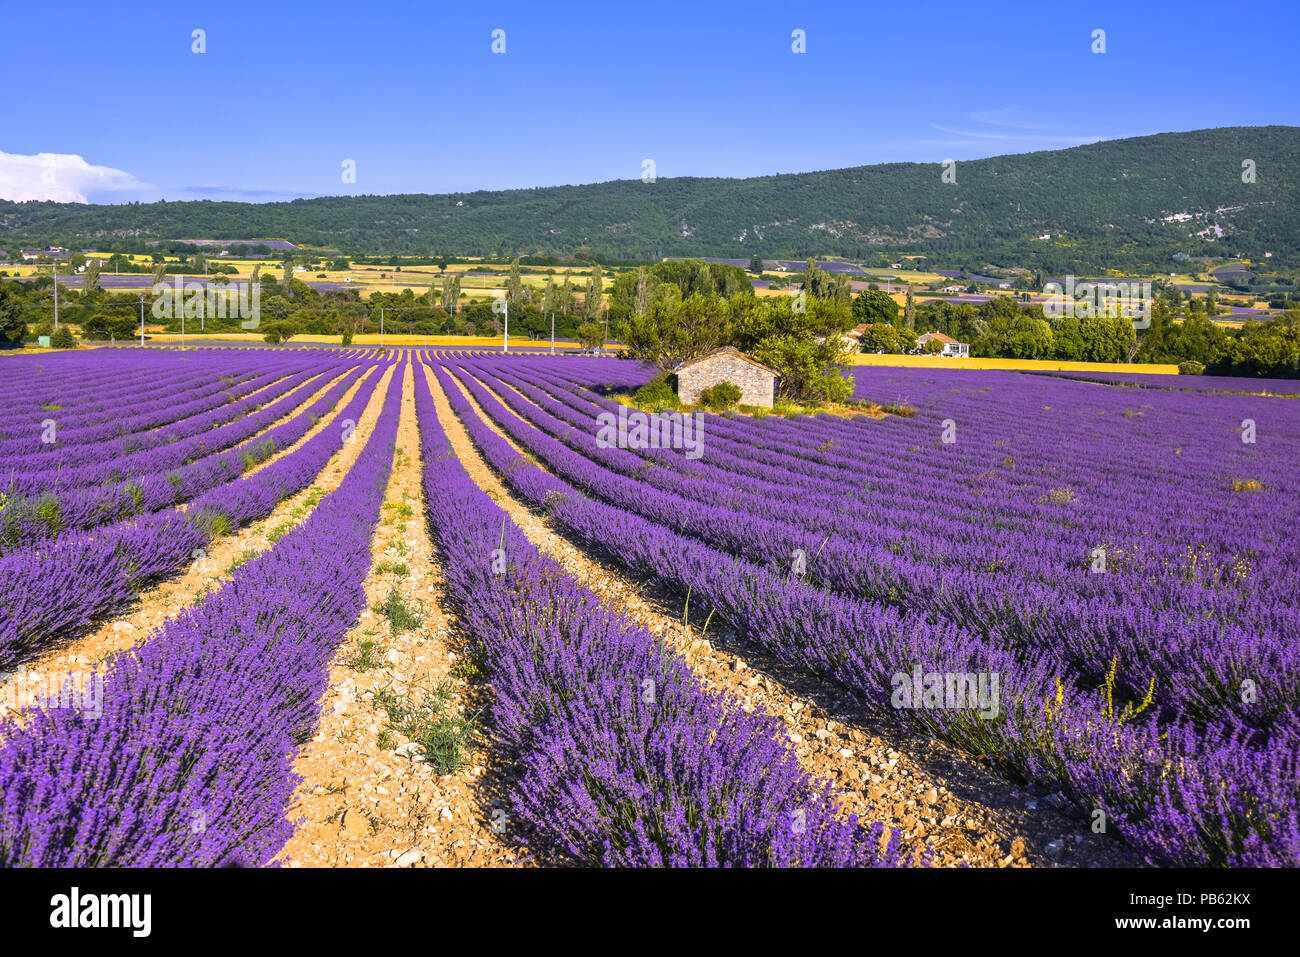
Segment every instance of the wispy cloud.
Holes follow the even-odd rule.
[[[1094,133],[1081,133],[1064,129],[1057,125],[1044,123],[1034,117],[1026,116],[1019,107],[1011,106],[968,113],[967,118],[979,127],[974,129],[953,127],[934,123],[930,127],[940,132],[965,138],[964,142],[956,140],[954,145],[976,145],[988,141],[1011,142],[1024,144],[1061,145],[1079,145],[1098,142],[1112,137]]]

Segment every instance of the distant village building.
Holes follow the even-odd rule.
[[[952,357],[967,357],[971,354],[969,344],[959,342],[939,332],[927,332],[917,338],[916,343],[918,350],[924,351],[926,344],[931,341],[937,341],[944,345],[940,355]]]
[[[722,382],[730,382],[741,390],[739,404],[772,408],[774,403],[776,371],[747,356],[734,347],[726,346],[679,364],[673,371],[677,375],[679,400],[686,404],[698,404],[703,391]]]
[[[859,324],[841,335],[849,340],[850,346],[853,351],[857,351],[860,346],[861,338],[865,333],[867,329],[867,324]],[[823,340],[817,340],[819,344]]]
[[[958,294],[964,291],[964,287],[957,284],[952,284],[940,288],[938,291],[942,293],[951,294]]]

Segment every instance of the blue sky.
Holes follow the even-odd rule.
[[[0,19],[7,38],[0,126],[0,197],[82,199],[94,202],[206,198],[260,201],[327,194],[467,191],[639,178],[645,158],[654,160],[656,176],[745,176],[898,161],[958,160],[1168,131],[1231,125],[1300,124],[1300,85],[1286,48],[1300,23],[1295,1],[1258,3],[830,3],[465,3],[383,2],[151,2],[9,4]],[[505,30],[505,54],[492,53],[492,30]],[[791,51],[795,29],[806,31],[806,53]],[[206,53],[191,52],[195,29],[205,30]],[[344,160],[356,162],[356,183],[341,180]],[[1095,29],[1105,30],[1105,53],[1091,52]]]

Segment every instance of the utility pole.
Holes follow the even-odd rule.
[[[504,328],[503,353],[508,352],[508,313],[509,299],[507,298],[503,300],[505,305],[504,314]]]
[[[142,293],[139,298],[140,308],[140,344],[143,348],[145,344],[144,307],[145,298]]]
[[[555,355],[555,321],[554,314],[552,311],[551,316],[551,347],[550,354]]]
[[[57,332],[59,325],[58,292],[58,270],[57,272],[58,263],[57,258],[53,263],[54,293],[54,330]]]
[[[383,346],[384,322],[384,307],[381,307],[381,321],[380,340],[379,344],[382,349]]]

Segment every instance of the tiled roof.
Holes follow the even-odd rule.
[[[724,346],[680,363],[673,370],[674,374],[714,357],[724,355],[731,355],[779,377],[781,373],[751,358],[733,346]]]

